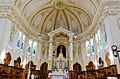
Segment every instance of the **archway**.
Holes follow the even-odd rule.
[[[57,58],[59,55],[61,51],[62,53],[64,58],[66,58],[66,47],[63,45],[59,45],[57,48]]]
[[[81,65],[77,62],[73,65],[74,77],[77,78],[78,78],[78,76],[81,70],[82,70]]]

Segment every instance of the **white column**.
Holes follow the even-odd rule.
[[[3,27],[4,25],[3,30],[1,35],[0,33],[1,37],[0,40],[1,38],[0,43],[0,63],[3,63],[4,57],[5,57],[6,49],[8,42],[9,36],[10,38],[10,34],[12,23],[12,21],[6,18],[2,20],[1,18],[0,22],[1,20],[0,24],[1,22],[0,28],[2,24]]]
[[[107,15],[105,19],[105,24],[107,36],[108,46],[108,51],[110,54],[111,64],[113,64],[117,65],[117,69],[119,74],[120,72],[120,63],[118,62],[118,58],[114,57],[113,54],[112,49],[111,51],[111,46],[114,44],[118,46],[120,45],[120,41],[119,38],[120,34],[120,30],[118,25],[118,21],[119,15],[117,11],[116,12],[116,7],[112,7],[115,6],[117,6],[117,4],[115,5],[111,3],[111,5],[108,5],[106,11],[106,15]]]
[[[36,69],[39,70],[41,65],[41,60],[42,48],[42,39],[40,39],[38,43],[40,43],[38,45],[38,49],[36,50],[38,50],[36,55],[37,59],[37,65]]]
[[[86,61],[86,48],[84,40],[81,44],[81,48],[82,60],[82,65],[81,63],[82,67],[82,70],[85,71],[86,69],[86,64],[87,66]]]
[[[98,66],[97,64],[98,62],[98,54],[97,49],[98,51],[97,47],[97,43],[95,38],[95,34],[93,37],[94,49],[94,60],[96,68],[97,70]]]
[[[24,46],[23,53],[24,53],[23,60],[23,68],[24,68],[27,62],[27,52],[29,39],[27,34],[26,37]]]
[[[73,70],[73,35],[69,35],[69,41],[70,49],[69,47],[70,52],[69,57],[70,57],[69,64],[69,70]]]
[[[52,49],[53,45],[53,35],[49,34],[49,53],[48,62],[49,60],[48,64],[49,62],[48,66],[48,70],[52,70],[52,60],[53,48]]]
[[[16,54],[17,50],[16,52],[17,47],[16,49],[17,43],[17,39],[19,38],[17,38],[19,34],[19,32],[17,28],[16,27],[15,25],[15,33],[13,41],[13,49],[12,54],[11,52],[12,58],[11,65],[14,65],[14,60],[17,60],[15,58],[19,57],[17,53]]]

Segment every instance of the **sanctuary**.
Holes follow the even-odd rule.
[[[119,39],[120,33],[120,0],[0,0],[0,79],[31,79],[29,78],[36,79],[57,79],[61,78],[61,79],[65,78],[72,79],[106,79],[112,77],[120,79],[120,37]]]

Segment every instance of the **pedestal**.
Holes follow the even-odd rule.
[[[65,79],[66,78],[66,74],[61,72],[52,72],[54,73],[49,73],[49,75],[50,79]]]

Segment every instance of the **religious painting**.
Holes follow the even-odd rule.
[[[34,57],[36,55],[37,49],[37,42],[33,42],[32,54]]]
[[[42,57],[44,57],[45,53],[45,43],[42,43]]]
[[[78,45],[78,56],[80,56],[81,52],[81,45]]]
[[[76,50],[77,46],[76,44],[73,44],[73,56],[74,60],[76,56],[76,52],[77,48]]]
[[[28,45],[27,54],[30,55],[32,43],[32,40],[29,40]]]

